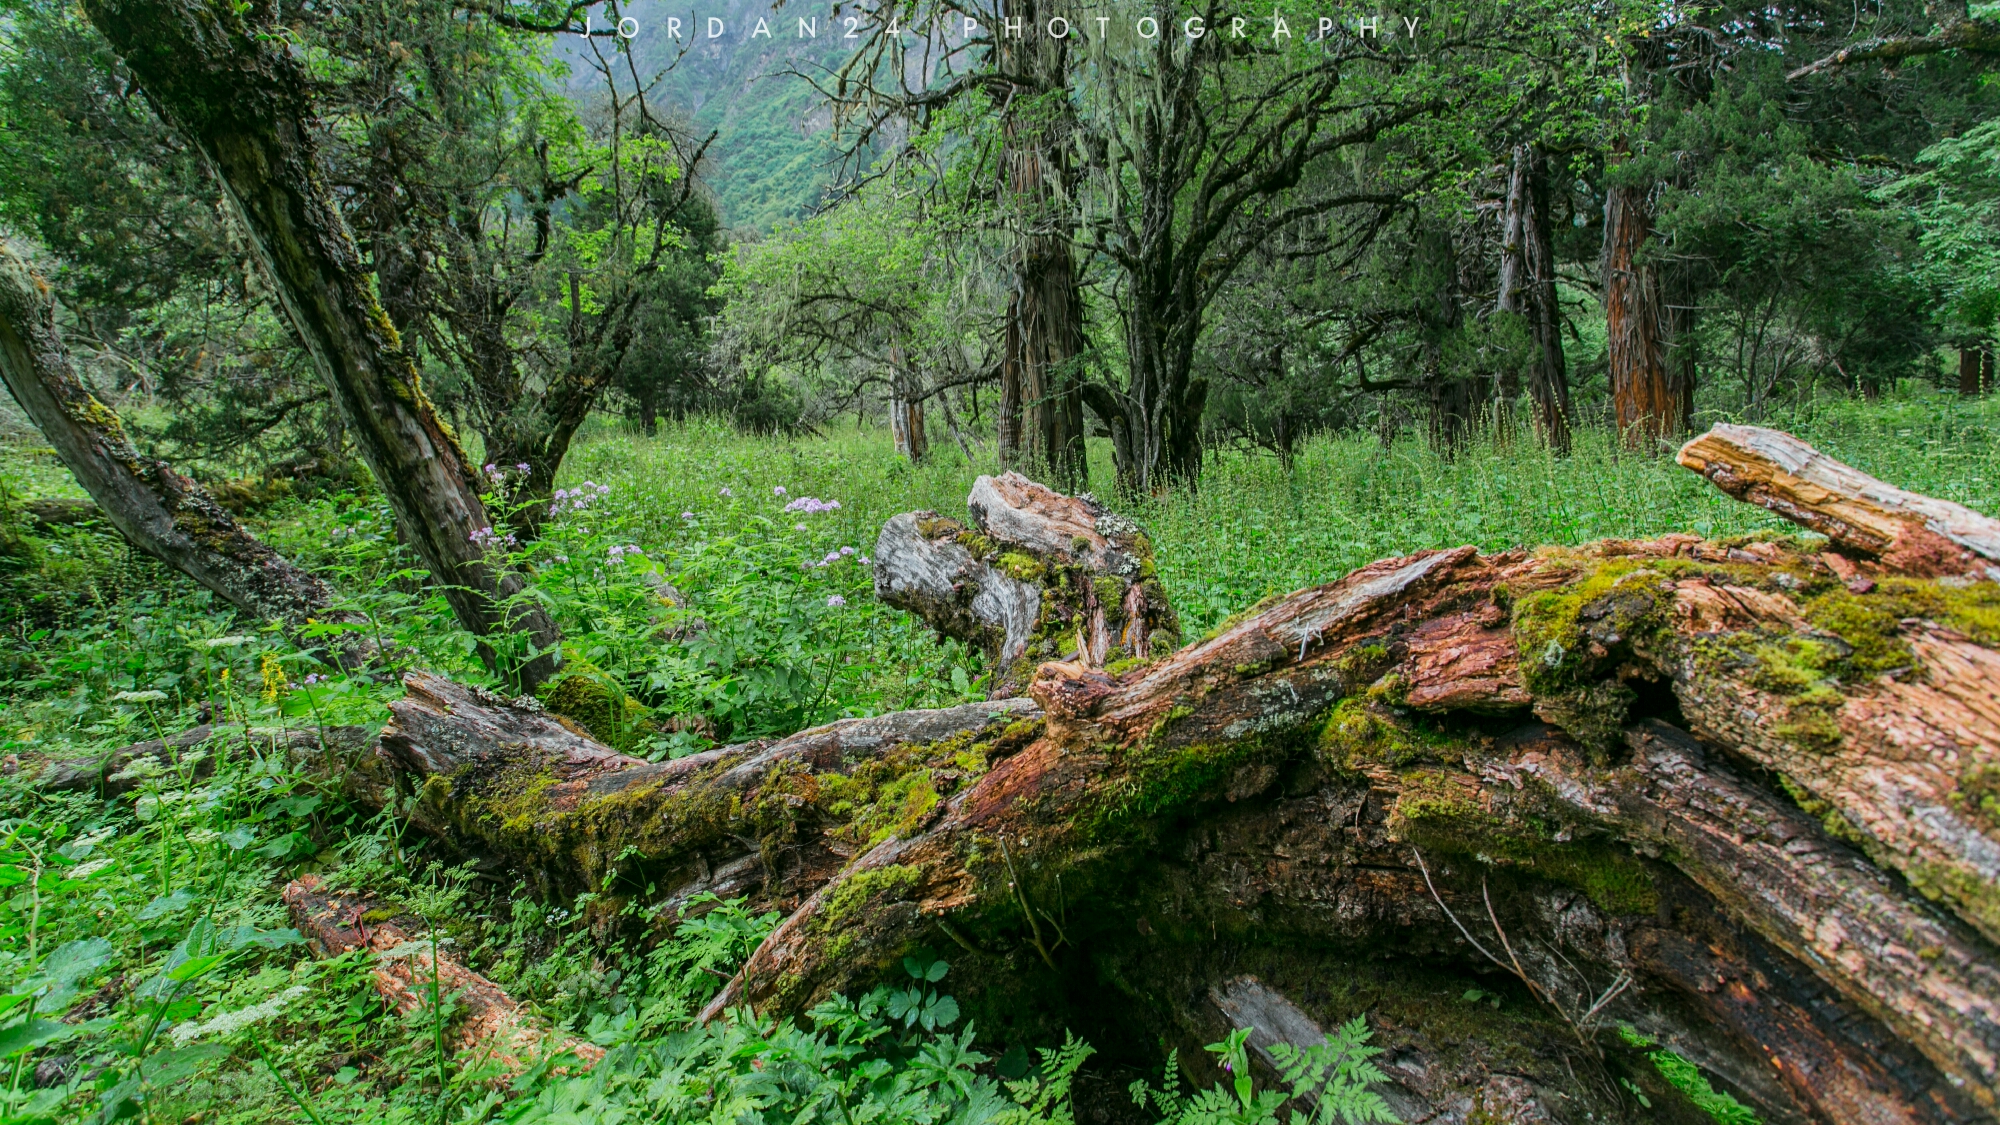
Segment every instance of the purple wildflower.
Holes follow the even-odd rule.
[[[851,546],[842,546],[838,553],[843,556],[847,556],[855,554],[855,549]]]
[[[830,607],[840,607],[845,606],[846,602],[842,595],[835,594],[828,597],[826,604]]]
[[[720,488],[719,493],[724,498],[733,497],[733,492],[727,485]]]
[[[786,512],[803,512],[809,514],[821,513],[838,509],[840,505],[838,501],[823,501],[813,497],[800,497],[789,502],[785,507]]]
[[[794,530],[796,531],[803,532],[809,530],[805,524],[794,524]]]
[[[531,467],[528,463],[518,463],[514,466],[517,471],[524,473],[529,472]]]
[[[863,565],[872,565],[869,556],[863,555],[859,557],[858,562]]]
[[[775,486],[773,489],[773,496],[784,497],[787,493],[784,486]]]
[[[681,515],[682,520],[691,520],[695,518],[694,513],[690,511],[684,511]]]

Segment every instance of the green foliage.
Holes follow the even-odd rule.
[[[1294,1099],[1310,1107],[1305,1113],[1295,1108],[1284,1118],[1289,1125],[1334,1125],[1337,1121],[1359,1125],[1371,1122],[1395,1123],[1399,1120],[1371,1086],[1388,1078],[1372,1061],[1383,1049],[1368,1044],[1372,1035],[1364,1016],[1356,1016],[1320,1043],[1302,1049],[1287,1043],[1274,1043],[1268,1051],[1282,1081],[1278,1089],[1255,1090],[1246,1045],[1251,1029],[1237,1029],[1222,1041],[1206,1046],[1230,1077],[1226,1082],[1190,1095],[1183,1095],[1177,1057],[1170,1054],[1161,1088],[1136,1081],[1130,1088],[1134,1101],[1161,1114],[1162,1125],[1277,1125],[1280,1108]]]

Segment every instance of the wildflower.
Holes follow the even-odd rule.
[[[156,690],[147,690],[143,691],[122,691],[112,696],[112,701],[117,702],[150,703],[164,701],[169,698],[166,693]]]
[[[807,525],[800,523],[802,524],[794,524],[794,530],[796,531],[803,532],[808,530]]]
[[[773,489],[773,495],[780,497],[787,495],[787,492],[784,486],[775,486]]]
[[[265,653],[260,660],[259,673],[262,684],[262,697],[266,703],[275,703],[279,693],[287,688],[287,677],[277,656],[271,653]]]
[[[720,488],[719,493],[721,496],[726,498],[733,497],[733,492],[727,485]]]
[[[106,858],[83,863],[69,870],[65,877],[72,880],[79,880],[86,879],[112,865],[116,861]]]
[[[684,511],[681,515],[682,520],[690,520],[694,519],[694,513],[690,511]]]
[[[240,635],[234,635],[210,639],[198,643],[202,646],[212,650],[218,648],[235,646],[247,643],[251,638]]]
[[[166,773],[165,767],[158,758],[150,756],[140,756],[134,758],[120,771],[110,776],[109,780],[115,781],[132,780],[142,780],[162,776]]]
[[[865,566],[872,565],[870,558],[867,555],[863,555],[858,558],[859,563]]]
[[[842,556],[838,551],[830,551],[821,561],[822,566],[840,561]]]
[[[569,498],[570,494],[568,490],[564,489],[557,489],[553,495],[553,499],[559,501]]]
[[[785,507],[786,512],[802,512],[813,514],[836,510],[840,507],[839,501],[823,501],[813,497],[800,497],[788,503]]]
[[[557,562],[562,563],[567,563],[570,561],[568,556],[565,554],[558,554],[554,556]]]
[[[298,984],[257,1004],[231,1012],[226,1012],[200,1023],[189,1021],[175,1026],[170,1033],[177,1046],[182,1046],[204,1036],[226,1036],[276,1016],[289,1003],[310,992],[306,986]]]
[[[489,463],[483,466],[483,471],[490,475],[497,475],[498,469],[497,471],[495,464]]]
[[[849,556],[855,554],[855,549],[851,546],[842,546],[839,550],[839,554],[843,556]]]
[[[828,607],[842,607],[846,605],[846,600],[840,595],[836,594],[829,596],[826,603]]]
[[[326,678],[320,674],[316,673],[310,673],[302,680],[302,686],[309,686],[324,682]]]
[[[514,467],[518,472],[526,473],[530,471],[531,467],[528,463],[517,463]]]

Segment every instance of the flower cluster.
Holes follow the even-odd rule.
[[[836,594],[829,596],[826,603],[828,607],[838,608],[846,605],[846,600],[840,595]]]
[[[565,511],[577,511],[586,509],[594,500],[608,494],[611,490],[608,485],[602,485],[586,480],[577,489],[571,490],[559,489],[554,492],[548,515],[554,517]]]
[[[490,525],[473,532],[469,537],[469,541],[483,548],[507,547],[512,548],[518,545],[516,537],[513,533],[497,533]]]
[[[816,514],[836,510],[841,507],[839,501],[822,501],[813,497],[800,497],[787,503],[784,510],[788,512],[803,512],[809,514]]]
[[[854,555],[857,551],[851,546],[844,546],[835,551],[828,552],[818,563],[814,564],[816,568],[822,568],[839,561],[844,557]],[[866,563],[868,559],[864,556],[861,561]]]
[[[635,545],[620,546],[614,545],[609,548],[608,553],[609,557],[614,560],[618,559],[622,556],[643,556],[644,552],[641,548]]]

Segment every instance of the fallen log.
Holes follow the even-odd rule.
[[[971,526],[928,512],[905,513],[888,520],[873,550],[877,597],[917,614],[941,633],[981,648],[994,674],[993,698],[1019,693],[1040,660],[1059,659],[1101,668],[1162,656],[1180,643],[1179,625],[1154,570],[1151,545],[1142,529],[1088,497],[1068,497],[1012,472],[977,478],[968,498]]]
[[[558,1052],[573,1055],[588,1068],[604,1058],[604,1048],[572,1036],[557,1034],[543,1022],[535,1019],[499,987],[431,944],[418,924],[377,903],[360,896],[327,891],[317,875],[307,875],[287,885],[282,896],[294,924],[319,956],[330,957],[362,948],[374,952],[373,975],[377,992],[397,1013],[406,1014],[426,1005],[433,984],[463,1012],[453,1031],[455,1050],[497,1065],[495,1085],[511,1079],[529,1068],[536,1059]]]
[[[1028,1039],[1093,1028],[1100,1043],[1175,1044],[1191,1078],[1210,1082],[1199,1044],[1234,1023],[1216,999],[1251,972],[1321,1028],[1366,1010],[1415,1121],[1623,1119],[1655,1072],[1613,1029],[1626,1023],[1675,1048],[1771,1122],[1987,1122],[2000,1106],[2000,918],[1994,907],[2000,680],[2000,585],[1959,575],[1897,575],[1894,550],[1864,559],[1873,584],[1859,593],[1815,544],[1771,538],[1718,542],[1680,535],[1483,556],[1470,546],[1386,560],[1265,605],[1186,648],[1120,669],[1077,657],[1036,667],[1024,700],[863,720],[669,763],[640,764],[487,716],[511,705],[416,690],[383,747],[420,784],[421,823],[464,846],[492,851],[552,894],[587,888],[660,898],[723,882],[788,915],[706,1011],[799,1012],[834,991],[866,988],[902,955],[927,944],[962,947],[954,988],[987,1027]],[[487,724],[521,734],[468,736],[446,754],[447,733]],[[1647,1093],[1669,1120],[1693,1107]]]
[[[141,787],[148,778],[186,776],[191,779],[205,778],[214,772],[219,755],[282,753],[296,760],[324,759],[324,775],[361,780],[354,767],[371,763],[374,741],[366,727],[351,726],[312,728],[249,727],[239,724],[202,724],[176,734],[121,746],[92,757],[51,761],[35,777],[36,786],[50,792],[94,791],[106,798],[122,797]]]
[[[1907,492],[1824,455],[1788,433],[1759,427],[1721,424],[1685,444],[1677,455],[1680,464],[1704,476],[1733,498],[1754,503],[1828,537],[1837,547],[1876,562],[1888,572],[1925,577],[1969,575],[1984,579],[2000,579],[2000,541],[2000,522],[1955,503]]]

